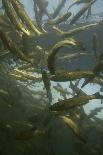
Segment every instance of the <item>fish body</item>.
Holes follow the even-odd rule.
[[[62,57],[59,57],[58,60],[62,60],[62,61],[66,60],[71,61],[74,59],[79,59],[81,57],[79,56],[86,55],[86,53],[81,53],[83,52],[79,53],[68,54]]]
[[[52,97],[51,90],[51,85],[50,80],[46,71],[47,70],[42,69],[42,78],[45,88],[47,92],[47,96],[49,99],[49,105],[52,101]]]
[[[22,60],[26,61],[32,64],[32,60],[25,56],[24,54],[17,46],[12,40],[7,33],[0,31],[0,37],[5,47],[6,46],[7,47],[9,51],[10,51],[15,55]]]
[[[87,3],[93,1],[91,0],[77,0],[77,4],[83,3]]]
[[[10,28],[10,23],[7,19],[7,17],[6,19],[4,15],[0,15],[0,27],[3,28],[1,27],[5,28],[3,27],[8,28]]]
[[[69,10],[72,6],[77,5],[84,3],[88,3],[92,1],[93,0],[74,0],[70,5],[68,9]]]
[[[10,76],[11,75],[15,77],[20,77],[25,79],[32,80],[34,82],[41,82],[42,80],[42,78],[41,77],[37,77],[29,74],[24,71],[16,69],[14,71],[10,72]]]
[[[75,107],[83,105],[89,102],[89,100],[96,99],[103,99],[103,96],[98,93],[91,95],[79,96],[77,95],[72,98],[66,99],[67,100],[62,100],[52,105],[50,108],[51,111],[65,111]]]
[[[70,118],[66,116],[60,116],[60,118],[65,124],[68,128],[70,128],[75,135],[76,137],[77,135],[77,137],[81,142],[86,143],[86,140],[82,137],[80,133],[80,129],[78,125]]]
[[[99,59],[101,62],[103,59],[103,51],[99,56],[98,60]]]
[[[95,75],[93,72],[89,71],[75,71],[71,72],[64,72],[56,73],[56,74],[51,76],[50,79],[52,81],[61,82],[70,81],[71,79],[71,81],[82,78],[94,77]]]
[[[91,5],[88,9],[88,10],[86,17],[86,21],[91,15]]]
[[[97,114],[103,110],[103,107],[98,107],[92,110],[91,111],[89,115],[88,114],[88,118],[92,118],[97,115]]]
[[[52,20],[48,21],[47,25],[56,25],[61,23],[67,21],[67,19],[71,16],[71,12],[68,12],[66,13],[62,16],[54,20]]]
[[[39,10],[38,14],[40,19],[41,20],[43,16],[46,14],[48,17],[50,16],[47,10],[47,7],[48,7],[48,1],[47,0],[33,0],[34,1],[34,4]],[[36,9],[34,8],[34,9]],[[35,11],[35,10],[34,11]]]
[[[31,33],[26,27],[23,23],[22,24],[18,17],[15,11],[12,6],[12,5],[9,0],[2,0],[3,5],[5,9],[5,11],[11,22],[12,24],[13,22],[13,24],[17,29],[19,31],[23,32],[25,35],[30,36],[31,34]]]
[[[62,47],[71,46],[71,47],[74,46],[78,46],[76,41],[75,40],[71,38],[72,39],[69,39],[61,41],[54,45],[52,49],[51,50],[50,55],[49,53],[47,61],[48,65],[47,63],[48,67],[48,68],[51,74],[55,74],[55,61],[56,55]]]
[[[42,34],[33,23],[29,17],[21,3],[20,4],[19,0],[11,0],[11,2],[13,6],[16,11],[16,12],[22,21],[22,22],[26,24],[29,29],[33,31],[31,32],[33,32],[37,35],[41,35]]]
[[[61,1],[55,10],[51,17],[51,19],[52,19],[56,18],[64,6],[66,2],[66,0],[61,0]]]
[[[40,18],[38,8],[36,3],[34,1],[34,7],[35,15],[36,23],[41,32],[42,32],[46,33],[47,32],[43,29],[41,21],[41,16]]]
[[[92,0],[91,2],[85,4],[85,6],[74,16],[70,22],[70,25],[76,24],[74,23],[85,13],[88,9],[96,0]]]
[[[7,95],[8,96],[9,95],[8,92],[2,89],[0,89],[0,96],[3,96],[1,95],[6,96]]]
[[[80,95],[85,96],[87,94],[85,93],[80,89],[79,89],[76,84],[74,85],[71,80],[70,83],[70,87],[73,91],[75,96],[75,92],[76,94],[80,93]],[[78,81],[77,82],[78,84]]]
[[[80,134],[80,130],[76,123],[70,118],[65,116],[60,116],[60,117],[65,124],[70,128],[71,128],[74,133],[79,136]]]
[[[5,57],[6,56],[11,52],[7,51],[5,52],[0,52],[0,59]]]
[[[103,60],[99,62],[98,62],[96,66],[94,67],[93,72],[97,75],[99,75],[102,70],[103,72]]]
[[[58,82],[57,86],[53,86],[53,87],[56,91],[60,92],[60,95],[63,96],[63,94],[68,95],[72,94],[70,92],[69,93],[67,89],[63,89],[63,88]]]
[[[88,24],[74,28],[70,29],[72,30],[66,31],[65,32],[60,29],[56,26],[51,27],[58,32],[61,37],[65,38],[72,37],[78,34],[91,28],[95,28],[97,26],[101,24],[97,22],[96,23]]]
[[[35,128],[36,129],[33,129],[26,131],[16,134],[15,139],[18,140],[23,140],[21,141],[29,140],[36,137],[38,138],[41,137],[45,135],[45,131],[44,130],[40,130]]]
[[[92,1],[93,0],[74,0],[72,4],[69,6],[68,11],[72,6],[77,5],[84,3],[88,3]]]
[[[103,87],[103,80],[99,78],[94,78],[93,82],[98,84],[99,85]]]
[[[72,37],[70,36],[74,37],[73,36],[78,34],[82,32],[91,28],[93,28],[99,25],[99,23],[91,23],[93,24],[89,24],[77,27],[72,29],[67,32],[60,31],[61,35],[63,38],[66,37]]]
[[[89,83],[93,82],[94,78],[97,77],[102,77],[103,79],[103,76],[101,72],[103,71],[103,61],[99,61],[101,62],[98,62],[96,66],[94,67],[93,72],[94,76],[90,77],[88,77],[82,85],[81,88],[82,88]]]
[[[98,53],[97,55],[98,49],[98,41],[97,34],[93,34],[92,43],[92,48],[94,52],[94,55],[97,62],[98,59]]]

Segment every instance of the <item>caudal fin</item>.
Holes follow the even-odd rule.
[[[99,95],[101,94],[98,92],[94,94],[96,100],[97,99],[103,99],[103,95]]]
[[[47,96],[49,100],[49,107],[51,105],[52,99],[52,94],[50,90],[47,94]]]
[[[88,84],[89,83],[93,82],[94,78],[95,77],[89,77],[91,78],[87,78],[84,82],[81,87],[82,88]]]

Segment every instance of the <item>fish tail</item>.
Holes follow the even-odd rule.
[[[49,107],[51,105],[52,99],[52,94],[50,90],[47,94],[47,96],[49,100]]]
[[[99,95],[101,94],[98,92],[94,94],[95,99],[103,99],[103,95]]]
[[[86,79],[84,83],[82,84],[81,88],[82,88],[89,83],[91,83],[94,79],[94,77],[89,77],[91,78]]]
[[[85,87],[83,86],[85,86],[89,83],[93,82],[94,78],[95,77],[89,77],[91,78],[87,78],[82,85],[80,90],[78,91],[77,95],[80,95],[81,89]]]
[[[79,137],[80,141],[85,144],[87,143],[86,139],[84,137],[80,136]]]
[[[77,96],[79,96],[81,92],[81,89],[79,89],[78,93],[77,91]]]

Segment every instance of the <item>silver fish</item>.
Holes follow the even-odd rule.
[[[47,92],[47,96],[49,99],[49,106],[51,104],[52,100],[51,87],[50,79],[49,78],[46,70],[42,69],[41,68],[42,75],[42,79]]]
[[[71,12],[68,12],[66,13],[60,17],[54,20],[50,20],[45,24],[48,25],[56,25],[61,23],[67,21],[67,19],[71,16]]]
[[[89,102],[89,100],[96,99],[103,99],[103,98],[102,94],[101,96],[98,92],[92,95],[79,96],[77,95],[72,98],[66,99],[67,100],[62,100],[52,105],[51,104],[50,110],[53,111],[64,111],[72,109],[70,108],[74,108],[80,106],[81,106]]]
[[[92,0],[91,2],[85,4],[85,6],[74,16],[70,22],[70,25],[72,25],[82,16],[93,3],[97,1],[96,0]]]
[[[58,60],[63,60],[61,61],[68,60],[70,62],[74,59],[78,59],[82,56],[87,54],[85,53],[84,53],[80,52],[82,53],[76,53],[68,54],[64,56],[58,58]]]
[[[93,34],[92,41],[92,47],[96,61],[98,61],[98,41],[97,34]]]

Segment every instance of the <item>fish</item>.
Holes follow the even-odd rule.
[[[57,86],[53,86],[53,87],[56,91],[60,92],[60,95],[63,96],[63,94],[66,95],[72,95],[72,93],[70,93],[67,89],[63,89],[63,87],[58,83],[57,82]]]
[[[45,131],[43,130],[38,129],[34,128],[33,129],[21,132],[16,134],[15,137],[16,140],[20,140],[25,141],[26,140],[30,140],[36,137],[38,138],[44,136],[45,136]]]
[[[73,6],[76,4],[77,4],[81,1],[79,0],[74,0],[72,4],[69,6],[68,10]]]
[[[52,19],[56,18],[64,6],[66,2],[66,0],[61,0],[61,1],[57,7],[54,12],[51,16],[51,20]]]
[[[61,101],[54,103],[56,104],[51,105],[49,109],[52,111],[67,111],[73,108],[87,104],[89,101],[89,100],[96,99],[103,99],[103,96],[98,93],[100,92],[98,92],[92,95],[86,95],[80,96],[76,95],[73,97],[65,100],[61,100]]]
[[[9,24],[8,20],[5,19],[3,15],[0,15],[0,27],[3,28],[1,27],[5,28],[3,27],[10,29],[10,22]]]
[[[96,0],[93,0],[88,3],[86,3],[84,7],[71,19],[70,24],[71,25],[75,24],[76,21],[83,15],[94,2],[96,2]]]
[[[42,34],[42,31],[41,33],[39,29],[38,31],[38,29],[31,20],[27,13],[26,12],[24,8],[20,2],[19,0],[15,0],[14,2],[14,0],[10,0],[10,1],[18,16],[19,16],[23,23],[25,23],[29,29],[37,35],[38,35],[38,36]]]
[[[100,25],[100,23],[98,22],[94,22],[96,23],[88,24],[74,28],[73,28],[68,31],[63,31],[56,26],[51,27],[54,29],[52,30],[56,30],[56,33],[57,31],[59,35],[63,38],[73,37],[74,36],[78,34],[91,28],[94,28]]]
[[[74,0],[72,4],[69,6],[68,10],[73,6],[76,4],[77,5],[83,3],[87,3],[93,1],[91,0]]]
[[[6,45],[7,49],[15,55],[22,60],[23,60],[32,64],[33,64],[33,61],[24,55],[24,53],[20,50],[16,44],[16,42],[15,44],[11,38],[10,38],[9,34],[0,30],[0,37],[5,47]]]
[[[24,122],[18,121],[14,121],[14,125],[21,127],[21,126],[26,127],[32,128],[34,126],[30,123],[25,121]]]
[[[77,4],[83,3],[87,3],[93,1],[91,0],[77,0]]]
[[[8,92],[2,89],[0,89],[0,96],[6,96],[7,95],[8,96],[9,95]]]
[[[46,70],[42,69],[41,68],[42,78],[45,88],[47,92],[47,96],[49,100],[49,107],[52,101],[52,97],[51,88],[51,83]]]
[[[28,36],[32,35],[30,34],[32,33],[28,30],[30,29],[26,29],[28,28],[22,23],[21,22],[18,17],[15,11],[12,6],[12,5],[9,0],[2,0],[2,3],[5,9],[5,11],[11,22],[19,32],[21,32]]]
[[[80,129],[76,123],[70,118],[66,116],[59,116],[59,117],[67,126],[68,127],[72,130],[72,131],[79,139],[81,141],[84,143],[87,141],[80,135]]]
[[[86,17],[86,21],[91,15],[91,5],[88,9],[88,10]]]
[[[42,80],[42,78],[41,77],[37,77],[29,74],[24,71],[17,69],[15,69],[9,73],[10,75],[15,76],[19,76],[26,79],[31,80],[34,82],[41,82]]]
[[[98,61],[98,41],[97,34],[93,34],[92,41],[92,50],[93,50],[96,61]]]
[[[35,11],[35,5],[37,7],[39,11],[38,12],[39,20],[41,21],[43,16],[46,15],[49,17],[50,17],[50,15],[47,10],[48,5],[48,1],[46,0],[33,0],[34,4],[34,13]]]
[[[103,61],[100,61],[100,63],[99,61],[93,69],[93,72],[94,76],[92,77],[88,77],[84,82],[81,87],[82,88],[89,83],[93,82],[94,78],[99,77],[103,78],[102,73],[101,75],[101,71],[103,71]]]
[[[98,62],[94,68],[93,71],[96,75],[99,75],[102,70],[103,72],[103,60],[102,60]]]
[[[70,30],[66,32],[61,31],[63,32],[61,32],[61,37],[65,38],[66,37],[72,37],[78,34],[91,28],[94,28],[98,26],[99,25],[101,24],[97,22],[90,24],[88,24],[74,28],[73,28]]]
[[[98,107],[92,110],[91,111],[89,115],[86,117],[91,118],[92,118],[97,115],[97,114],[103,110],[103,107]]]
[[[32,64],[24,63],[26,64],[24,64],[17,68],[19,70],[26,70],[32,67]],[[37,73],[37,70],[36,71]]]
[[[80,130],[78,126],[76,124],[71,118],[64,116],[59,116],[60,119],[63,120],[63,121],[68,127],[72,129],[72,130],[76,135],[80,135]]]
[[[76,53],[68,54],[64,56],[56,58],[59,60],[63,60],[61,61],[68,60],[70,62],[74,59],[78,59],[82,56],[87,54],[82,52],[80,53]]]
[[[11,52],[9,51],[5,51],[7,52],[0,52],[0,59],[5,57],[6,56]]]
[[[49,70],[51,74],[55,74],[55,59],[56,55],[60,49],[61,48],[67,46],[78,46],[76,41],[72,39],[68,39],[61,41],[55,44],[51,50],[48,56],[47,60],[48,70]]]
[[[57,72],[55,75],[51,75],[50,78],[51,81],[60,82],[72,81],[75,80],[83,78],[88,78],[89,77],[94,78],[95,76],[95,74],[91,71],[74,71],[70,72]]]
[[[101,86],[100,91],[103,92],[103,87],[102,88]]]
[[[103,79],[103,75],[101,73],[103,70],[103,61],[98,62],[100,63],[96,63],[98,64],[94,67],[93,72],[95,75],[95,76],[91,78],[91,77],[86,80],[83,84],[81,88],[82,88],[87,84],[90,82],[92,82],[96,76],[98,77],[102,77]]]
[[[39,13],[38,8],[36,3],[34,1],[34,9],[35,15],[36,23],[38,27],[42,33],[47,33],[47,31],[42,27],[41,18],[39,15]]]
[[[69,86],[73,91],[75,96],[75,92],[77,95],[79,92],[79,95],[86,96],[84,95],[88,95],[82,91],[82,90],[77,87],[77,85],[79,81],[78,79],[77,84],[73,84],[71,80],[70,82],[70,86]]]
[[[57,26],[53,25],[52,27],[53,31],[54,29],[60,36],[65,32],[63,31]]]
[[[99,56],[98,60],[101,60],[99,61],[103,60],[103,51]]]
[[[0,10],[4,10],[3,4],[0,8]]]
[[[45,24],[48,25],[56,25],[61,23],[67,21],[68,18],[72,15],[71,12],[68,12],[66,13],[60,17],[54,20],[50,20]]]
[[[86,78],[81,87],[82,88],[88,84],[88,83],[92,83],[95,77],[96,77],[94,73],[94,76],[92,77]],[[78,94],[79,96],[79,93]]]
[[[95,79],[94,77],[93,83],[95,83],[103,87],[103,80],[97,77]]]

